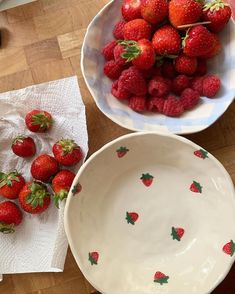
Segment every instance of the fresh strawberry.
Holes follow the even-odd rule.
[[[210,59],[214,57],[220,53],[222,49],[222,47],[219,37],[215,34],[211,33],[211,36],[213,40],[213,43],[209,52],[200,56],[200,58],[205,59]]]
[[[133,212],[126,212],[126,219],[128,224],[131,223],[129,224],[135,225],[135,222],[138,220],[139,216],[137,213]]]
[[[221,87],[221,83],[219,78],[215,75],[209,75],[205,77],[204,76],[203,83],[203,95],[209,98],[213,98],[219,91]]]
[[[121,9],[123,18],[127,21],[133,20],[139,18],[141,18],[141,0],[124,0]]]
[[[113,96],[117,98],[119,100],[128,100],[126,99],[130,98],[131,94],[129,91],[124,88],[123,88],[119,86],[119,82],[118,80],[113,83],[111,92]]]
[[[207,28],[201,25],[198,25],[193,27],[187,32],[186,36],[183,41],[183,50],[184,54],[191,57],[195,57],[204,55],[210,52],[214,45],[214,39],[213,35],[209,30],[208,32]]]
[[[157,112],[161,113],[163,112],[164,102],[165,104],[165,99],[160,97],[152,97],[148,100],[147,105],[147,109],[152,112]]]
[[[55,175],[59,170],[59,166],[55,158],[51,156],[46,154],[43,154],[39,156],[32,162],[31,169],[31,173],[34,179],[44,182],[45,182],[49,181],[51,177]]]
[[[170,25],[164,25],[164,26],[157,30],[154,35],[152,41],[155,51],[157,55],[178,55],[181,49],[181,38],[178,32],[175,28]]]
[[[6,198],[10,199],[14,199],[18,198],[20,191],[25,184],[25,181],[23,177],[16,171],[12,171],[7,174],[0,172],[0,195]]]
[[[90,252],[89,255],[89,260],[91,263],[91,265],[95,265],[93,264],[97,265],[98,264],[99,254],[98,252]]]
[[[135,41],[122,41],[120,44],[125,47],[125,51],[122,53],[121,57],[126,59],[128,63],[129,62],[133,61],[132,62],[133,65],[142,70],[147,70],[151,68],[154,65],[155,61],[155,51],[152,44],[149,40],[145,39],[142,39],[137,42]]]
[[[195,74],[195,76],[205,76],[203,75],[207,74],[207,61],[202,59],[199,59],[198,61],[197,68]]]
[[[113,34],[116,39],[119,40],[123,40],[124,38],[124,27],[126,23],[125,21],[120,21],[118,22],[117,22],[113,30]]]
[[[165,101],[163,109],[163,114],[165,114],[167,116],[173,117],[177,117],[181,115],[184,111],[184,108],[182,104],[178,98],[173,95],[169,95]]]
[[[168,15],[168,1],[166,0],[142,0],[141,9],[141,14],[143,18],[144,19],[150,23],[154,24],[162,22]]]
[[[39,214],[43,212],[49,207],[50,203],[50,195],[48,191],[47,190],[46,186],[38,182],[30,182],[25,185],[21,191],[19,195],[19,202],[22,209],[27,212],[33,214]]]
[[[143,39],[147,39],[149,40],[151,36],[151,26],[149,23],[142,19],[135,19],[125,24],[124,29],[124,39],[129,40],[137,41]]]
[[[232,239],[230,242],[226,243],[223,247],[223,251],[227,254],[231,256],[233,256],[233,255],[235,251],[235,244]]]
[[[61,139],[60,141],[56,142],[53,146],[52,150],[55,157],[58,162],[62,165],[67,166],[71,166],[75,165],[81,161],[82,157],[82,151],[80,147],[73,141],[75,140],[67,139]]]
[[[34,141],[31,137],[23,135],[19,135],[14,139],[11,147],[13,152],[18,156],[21,157],[31,157],[35,155],[36,151],[36,146]]]
[[[185,75],[179,75],[175,78],[174,79],[172,85],[172,90],[176,95],[181,94],[183,90],[184,90],[190,86],[190,82],[189,78]]]
[[[147,187],[151,186],[151,185],[153,181],[154,177],[148,173],[144,174],[142,174],[141,178],[139,179],[141,179],[143,184]]]
[[[119,78],[122,72],[122,68],[113,60],[106,62],[104,66],[104,74],[109,78],[115,80]]]
[[[126,65],[127,65],[127,63],[128,61],[124,58],[122,56],[125,51],[125,47],[120,44],[118,44],[114,49],[114,59],[116,63],[117,64],[122,67]]]
[[[129,100],[128,106],[133,110],[140,113],[145,111],[146,105],[146,97],[144,96],[132,96]]]
[[[67,198],[69,190],[70,190],[72,184],[75,177],[75,174],[72,172],[68,170],[62,170],[56,174],[52,181],[52,188],[55,193],[54,196],[54,202],[56,207],[59,208],[59,201],[62,201]]]
[[[205,4],[203,11],[203,20],[206,21],[210,21],[210,24],[207,25],[210,30],[211,31],[217,33],[223,30],[226,25],[230,19],[231,17],[232,12],[230,7],[228,3],[223,2],[223,0],[212,0],[214,1]]]
[[[199,93],[200,96],[204,95],[203,94],[203,79],[205,78],[201,77],[194,77],[191,81],[191,88]]]
[[[194,151],[194,155],[198,157],[203,159],[208,158],[208,152],[202,149],[201,149]]]
[[[183,54],[180,54],[175,60],[175,68],[178,73],[186,75],[190,75],[189,76],[194,74],[197,68],[197,58],[193,57],[190,57]]]
[[[117,43],[114,39],[114,41],[110,42],[103,47],[102,52],[103,55],[106,60],[109,61],[114,59],[114,49],[117,45]]]
[[[127,147],[122,147],[121,145],[121,147],[116,150],[116,151],[118,158],[120,158],[124,157],[127,153],[128,151],[129,153],[129,149],[125,148]]]
[[[190,0],[171,0],[169,3],[169,19],[172,25],[177,28],[182,25],[191,24],[195,23],[201,18],[203,11],[203,7],[202,2],[204,1]]]
[[[82,191],[82,187],[80,183],[78,183],[74,185],[71,191],[73,195],[77,195],[76,194],[81,192]]]
[[[173,79],[177,74],[174,67],[173,62],[169,60],[165,60],[162,65],[162,71],[163,77],[170,79]]]
[[[139,96],[145,95],[147,92],[147,85],[144,78],[142,74],[138,69],[134,67],[130,67],[129,69],[123,71],[121,77],[120,75],[118,87],[124,88],[125,89],[134,95]]]
[[[53,120],[51,114],[46,111],[40,110],[33,110],[26,114],[25,118],[25,122],[28,129],[33,132],[45,132],[50,129],[53,123]]]
[[[202,187],[199,182],[193,181],[193,182],[190,187],[190,190],[193,192],[198,193],[202,193]]]
[[[149,94],[155,97],[164,97],[169,94],[169,93],[171,89],[171,85],[168,80],[160,76],[157,76],[149,82],[148,89]]]
[[[184,229],[182,228],[178,228],[172,227],[172,231],[171,235],[173,238],[173,240],[181,241],[182,236],[183,238],[184,233]]]
[[[180,101],[182,104],[185,110],[188,110],[193,108],[199,103],[200,97],[198,92],[190,88],[186,88],[181,94]]]
[[[154,282],[156,283],[160,283],[158,284],[162,285],[166,283],[168,283],[169,276],[167,276],[163,273],[158,271],[158,272],[155,273],[154,278]]]
[[[23,218],[22,213],[17,205],[13,202],[10,201],[0,202],[0,232],[5,233],[12,233],[15,231],[14,228],[19,225],[22,221]]]

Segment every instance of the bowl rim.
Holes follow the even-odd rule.
[[[109,142],[104,145],[90,156],[81,167],[78,172],[74,179],[73,183],[68,195],[65,206],[64,215],[64,226],[70,248],[78,266],[85,277],[91,285],[100,292],[104,294],[111,294],[103,292],[95,282],[94,284],[88,276],[88,273],[83,270],[83,267],[79,257],[78,250],[76,250],[73,241],[70,231],[69,220],[68,222],[69,209],[73,196],[72,191],[72,187],[77,183],[79,178],[89,164],[100,154],[114,145],[118,142],[121,142],[129,138],[143,136],[157,136],[168,137],[179,141],[192,147],[196,149],[202,148],[201,146],[195,143],[190,140],[178,135],[170,133],[152,131],[150,132],[137,132],[123,135]],[[235,191],[234,187],[233,182],[228,172],[219,160],[215,157],[208,151],[209,156],[214,162],[221,171],[228,182],[228,190],[231,190],[235,200]],[[228,263],[228,267],[226,271],[222,274],[220,276],[215,284],[211,286],[210,293],[225,279],[229,272],[235,260],[235,255]]]

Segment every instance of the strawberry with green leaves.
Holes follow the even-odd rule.
[[[150,23],[153,24],[161,23],[168,15],[168,1],[166,0],[142,0],[141,9],[141,14],[144,19]]]
[[[35,155],[36,151],[36,146],[34,141],[31,137],[23,135],[19,135],[14,139],[11,147],[13,152],[18,156],[21,157],[31,157]]]
[[[193,181],[193,182],[190,187],[190,190],[195,193],[202,193],[202,187],[199,182]]]
[[[15,170],[16,171],[12,171],[6,174],[7,173],[0,172],[0,195],[6,198],[10,199],[14,199],[18,198],[18,196],[21,190],[25,184],[25,179],[23,178],[21,174],[20,174]]]
[[[223,251],[227,254],[231,256],[233,256],[233,255],[235,251],[235,244],[232,239],[230,242],[226,243],[223,247]]]
[[[161,285],[168,283],[169,276],[167,276],[163,273],[158,271],[158,272],[155,273],[154,277],[154,281],[155,283],[159,283]]]
[[[0,202],[0,232],[3,233],[7,234],[8,233],[12,233],[15,231],[15,227],[19,225],[22,221],[23,218],[22,213],[18,206],[13,202],[10,201]]]
[[[88,256],[89,262],[90,260],[91,265],[97,265],[98,264],[99,254],[98,252],[90,252]]]
[[[136,225],[135,224],[135,222],[138,220],[139,216],[136,212],[126,212],[126,219],[128,224]]]
[[[171,236],[173,237],[173,241],[174,240],[180,241],[184,234],[184,229],[182,228],[178,228],[172,227],[172,229]]]
[[[143,184],[148,187],[151,186],[151,185],[153,181],[154,177],[148,173],[144,174],[142,174],[141,178],[139,179],[141,179]]]
[[[129,153],[129,149],[125,148],[127,147],[122,147],[122,146],[116,150],[118,158],[120,158],[124,157],[127,153],[128,151]]]
[[[42,110],[33,110],[26,114],[25,118],[25,122],[28,129],[33,132],[45,132],[50,129],[53,123],[53,119],[50,113],[46,111]]]
[[[202,149],[201,149],[194,151],[194,155],[198,157],[203,159],[208,158],[208,152]]]

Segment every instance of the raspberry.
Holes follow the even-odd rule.
[[[122,68],[113,60],[106,62],[106,64],[104,66],[104,74],[111,79],[115,79],[114,80],[119,78],[122,72]]]
[[[120,66],[123,66],[127,64],[127,60],[126,59],[121,57],[122,54],[124,53],[125,49],[123,46],[119,45],[117,45],[114,49],[114,59],[116,63]]]
[[[185,75],[178,75],[173,81],[172,87],[172,91],[176,94],[181,94],[181,92],[185,89],[189,87],[190,83],[190,82],[189,78]]]
[[[102,52],[103,55],[106,60],[109,61],[114,59],[114,48],[116,47],[117,43],[116,41],[111,41],[113,42],[110,42],[103,47]]]
[[[199,101],[200,97],[198,92],[190,88],[187,88],[182,92],[180,100],[185,110],[187,110],[191,109],[199,103]]]
[[[148,100],[147,107],[147,108],[149,111],[162,113],[163,112],[164,102],[165,104],[165,99],[160,97],[152,97]]]
[[[113,32],[114,37],[118,40],[123,40],[124,38],[124,27],[126,23],[125,21],[119,21],[115,26]]]
[[[112,86],[112,88],[111,92],[113,96],[120,100],[124,100],[128,99],[131,95],[130,92],[123,88],[119,87],[119,81],[115,81]]]
[[[171,79],[173,79],[177,74],[174,67],[173,63],[170,61],[167,60],[163,63],[162,68],[163,77]]]
[[[129,103],[128,106],[133,110],[137,112],[143,112],[145,109],[146,104],[146,100],[145,96],[133,96],[129,99]]]
[[[203,83],[203,95],[209,98],[211,98],[215,96],[218,92],[220,90],[221,84],[220,80],[217,76],[213,75],[209,75],[205,77],[204,76]]]
[[[133,66],[128,69],[123,71],[119,79],[119,86],[126,89],[127,90],[131,93],[137,96],[141,96],[146,94],[147,92],[147,85],[143,76],[140,70],[139,70]]]
[[[157,76],[149,82],[148,89],[149,94],[156,97],[163,97],[169,94],[170,90],[170,84],[169,80],[165,79],[160,76]]]
[[[180,54],[175,60],[175,68],[178,73],[188,75],[193,75],[195,72],[197,68],[197,59],[194,57],[190,57],[183,54]]]
[[[164,103],[163,112],[166,116],[174,117],[178,117],[179,116],[184,112],[184,108],[182,104],[178,98],[177,100],[177,97],[173,95],[169,95],[165,101]]]
[[[157,76],[161,76],[161,67],[153,67],[147,70],[141,70],[142,73],[145,79],[149,80],[152,79]]]
[[[205,78],[201,77],[194,77],[191,81],[191,88],[199,93],[200,96],[204,95],[203,94],[203,79]]]
[[[207,64],[206,60],[198,60],[198,63],[197,68],[195,74],[195,75],[200,76],[204,76],[207,72]]]

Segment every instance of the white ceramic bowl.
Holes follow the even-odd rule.
[[[235,239],[235,206],[234,189],[231,179],[222,165],[211,155],[192,142],[176,135],[161,135],[157,133],[144,133],[140,132],[121,137],[109,143],[91,156],[80,169],[74,181],[74,186],[79,188],[79,194],[74,187],[69,194],[65,210],[65,229],[72,252],[81,270],[90,283],[101,292],[107,294],[154,294],[158,293],[171,294],[203,294],[211,292],[224,278],[232,265],[235,257],[223,252],[224,245]],[[160,272],[166,276],[159,279]]]
[[[180,118],[171,118],[158,114],[150,113],[140,114],[133,111],[124,103],[119,101],[111,95],[111,82],[103,73],[104,59],[100,52],[103,46],[108,42],[113,39],[112,32],[114,25],[121,17],[120,9],[122,1],[116,0],[109,3],[99,12],[89,25],[83,44],[81,66],[83,75],[87,85],[95,101],[98,108],[108,117],[116,123],[128,129],[136,131],[157,131],[184,134],[198,132],[208,127],[216,121],[226,110],[233,100],[235,96],[235,26],[231,21],[223,33],[221,39],[224,45],[224,50],[219,56],[212,61],[211,72],[219,75],[222,81],[223,87],[217,98],[211,99],[203,97],[199,106],[192,110],[184,113]]]

